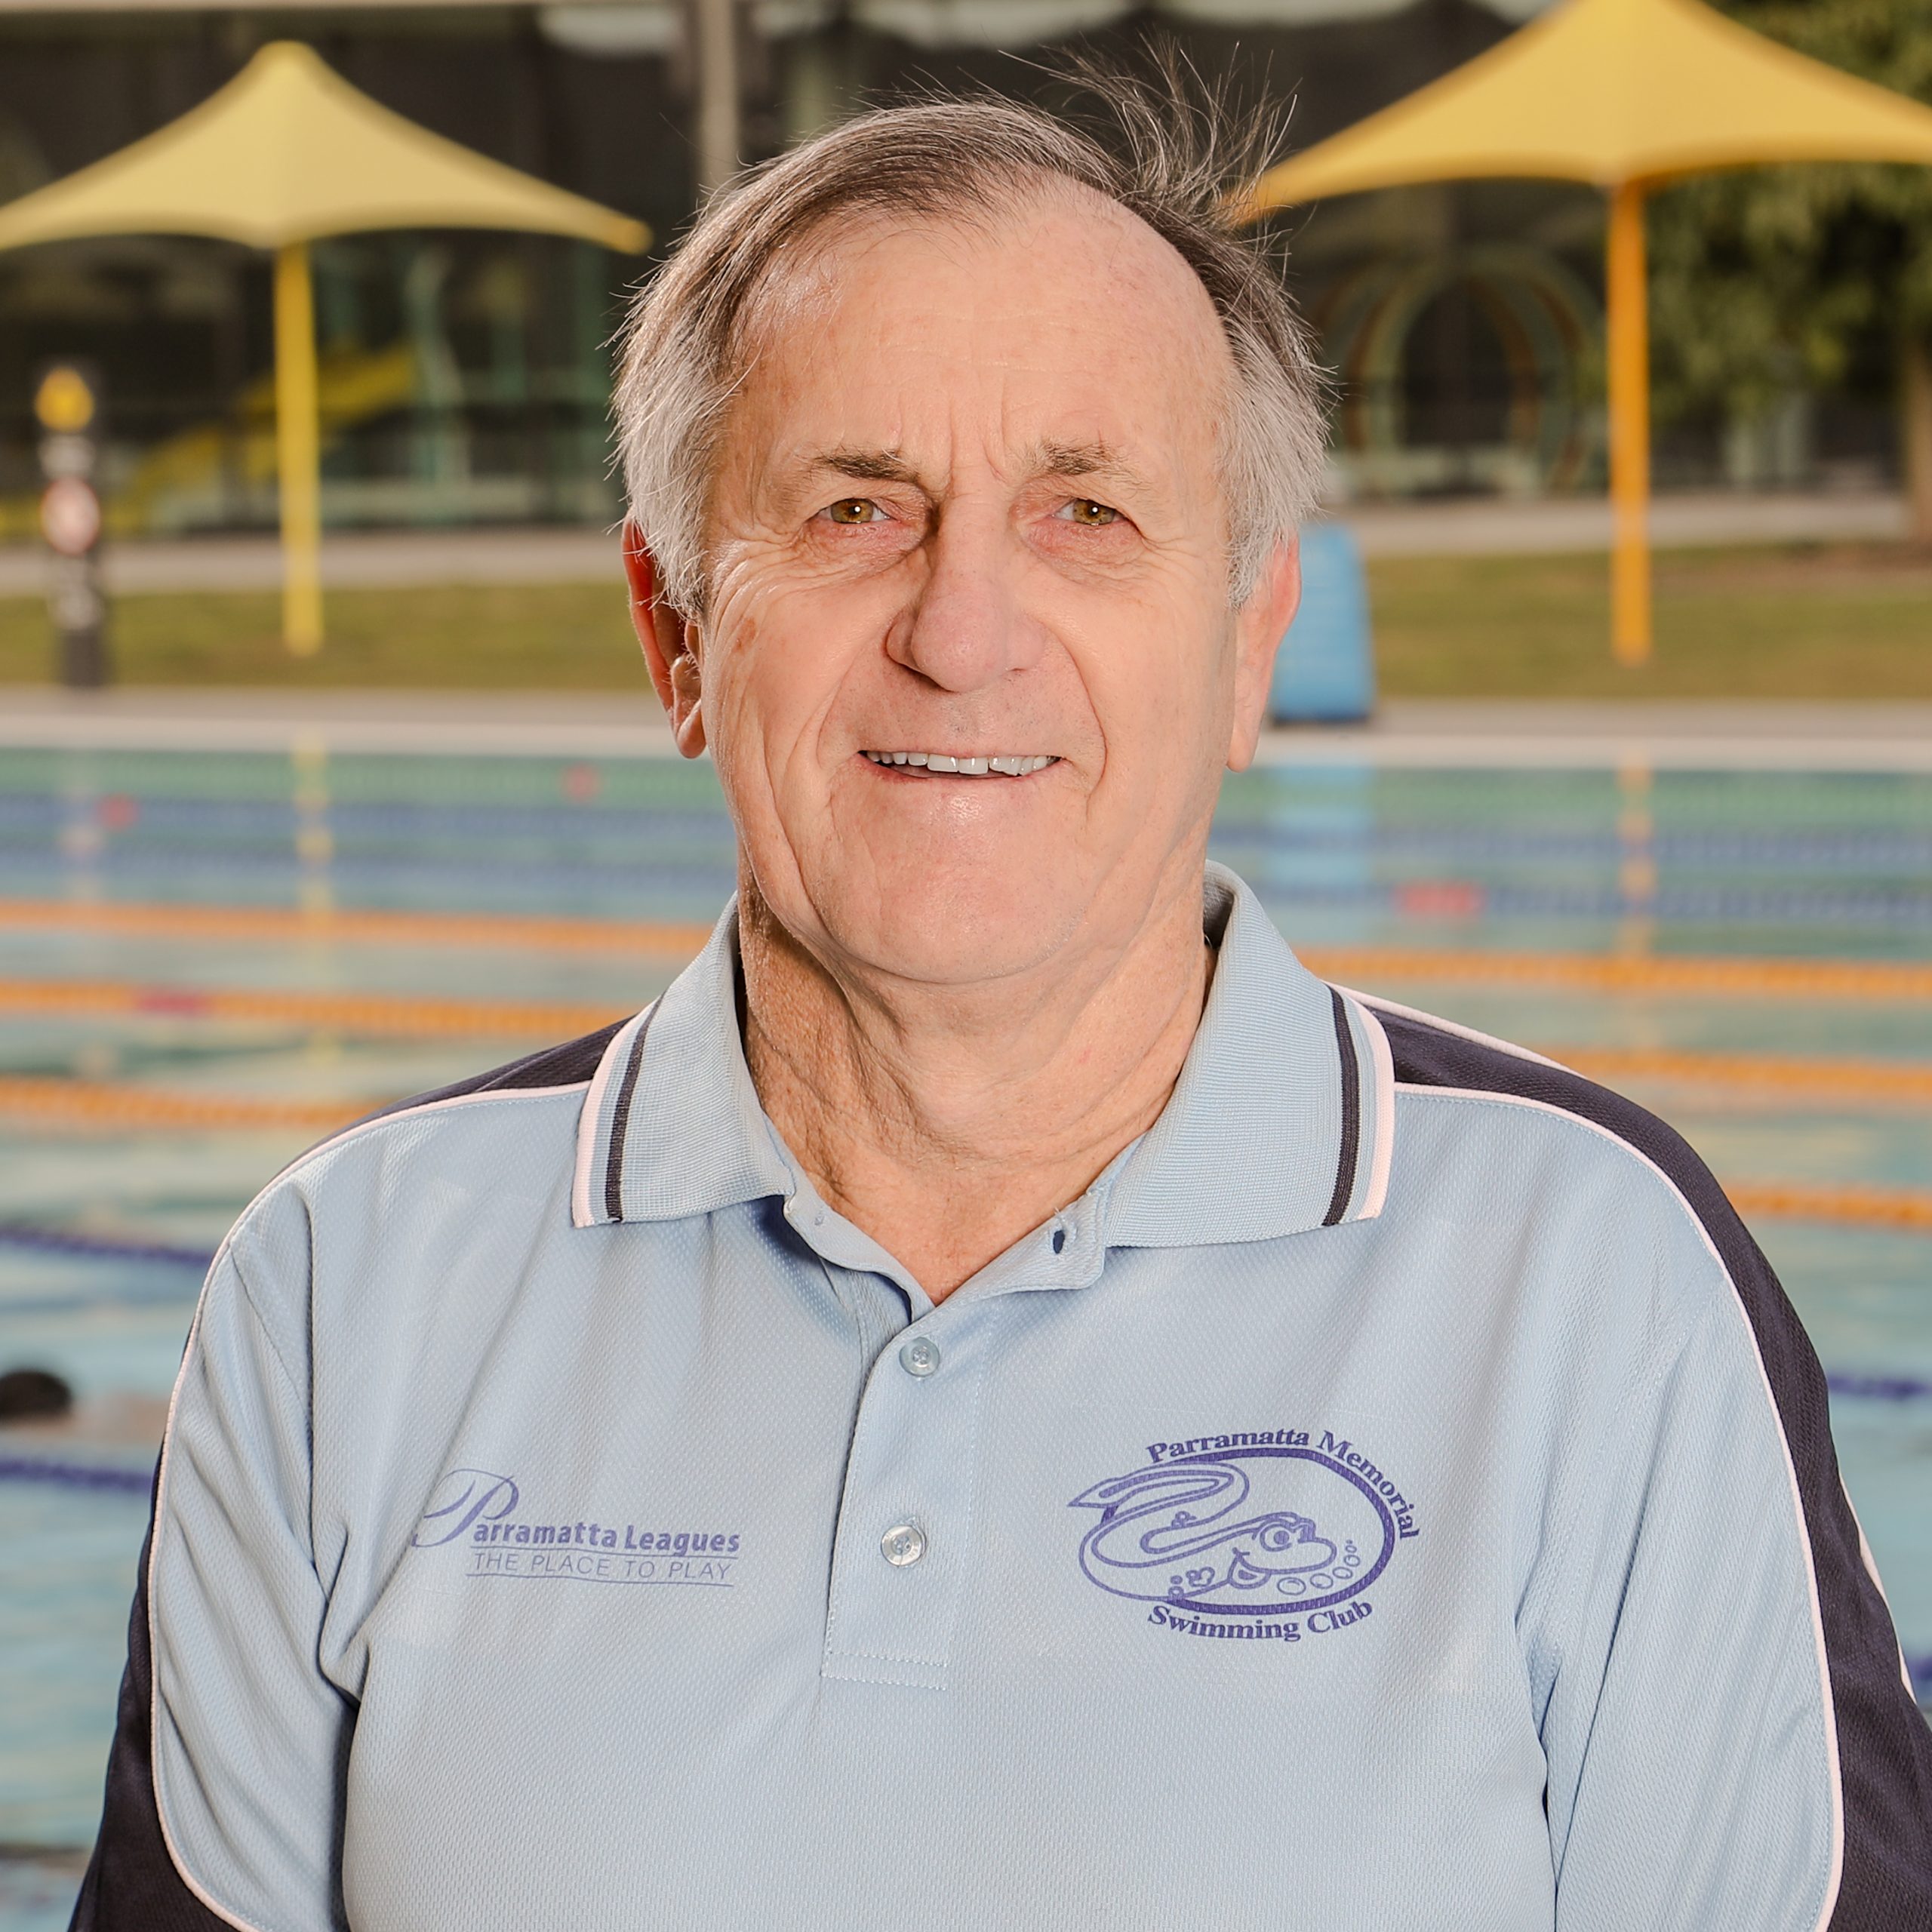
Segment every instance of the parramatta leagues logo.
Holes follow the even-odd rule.
[[[587,1516],[571,1520],[532,1521],[522,1515],[522,1491],[514,1478],[467,1466],[447,1471],[432,1493],[411,1542],[418,1551],[460,1547],[469,1555],[468,1577],[520,1576],[619,1583],[732,1588],[742,1539],[737,1531],[665,1527],[650,1521],[616,1524]]]
[[[1094,1484],[1070,1500],[1069,1508],[1097,1512],[1079,1543],[1080,1566],[1089,1580],[1112,1594],[1152,1604],[1146,1621],[1182,1634],[1207,1638],[1295,1641],[1351,1627],[1374,1614],[1368,1590],[1383,1577],[1401,1543],[1417,1536],[1414,1507],[1392,1479],[1349,1438],[1285,1427],[1147,1444],[1147,1463]]]

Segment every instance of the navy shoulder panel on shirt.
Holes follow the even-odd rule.
[[[1809,1340],[1768,1262],[1706,1165],[1675,1130],[1635,1103],[1574,1073],[1372,1002],[1386,1033],[1398,1084],[1472,1091],[1540,1103],[1580,1117],[1617,1137],[1653,1163],[1676,1188],[1699,1220],[1727,1271],[1753,1334],[1795,1471],[1816,1579],[1838,1738],[1844,1820],[1843,1872],[1830,1932],[1932,1932],[1932,1735],[1906,1684],[1889,1610],[1864,1558],[1863,1538],[1843,1488],[1832,1440],[1826,1379]]]
[[[552,1089],[589,1083],[614,1036],[629,1021],[627,1016],[594,1032],[438,1088],[405,1098],[374,1111],[355,1123],[355,1126],[445,1101],[486,1092]]]

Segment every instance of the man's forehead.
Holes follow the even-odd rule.
[[[758,296],[755,328],[740,377],[740,404],[761,419],[767,460],[889,481],[917,460],[921,429],[957,404],[995,409],[1002,466],[1069,477],[1142,475],[1161,466],[1161,445],[1195,439],[1232,365],[1225,335],[1207,292],[1180,253],[1131,213],[1084,189],[968,223],[937,219],[888,226],[875,220],[818,242],[807,257],[784,265]]]
[[[1068,183],[1011,205],[928,217],[863,215],[829,221],[776,258],[745,305],[738,333],[742,366],[840,346],[826,325],[835,315],[842,328],[889,331],[897,315],[918,327],[1051,317],[1069,333],[1118,349],[1138,342],[1212,365],[1228,359],[1226,335],[1204,285],[1177,249],[1132,211],[1078,184]]]

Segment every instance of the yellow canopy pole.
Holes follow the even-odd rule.
[[[308,244],[297,241],[281,246],[275,252],[274,275],[276,418],[281,534],[283,555],[283,633],[288,651],[298,657],[313,654],[324,639],[320,579],[319,442],[318,380],[312,295]]]
[[[1632,666],[1648,662],[1653,643],[1647,518],[1649,424],[1643,202],[1647,189],[1705,171],[1769,162],[1862,160],[1932,162],[1932,107],[1765,41],[1700,0],[1560,0],[1503,42],[1412,95],[1269,170],[1237,205],[1243,218],[1343,195],[1440,180],[1533,177],[1572,180],[1611,189],[1608,242],[1608,368],[1614,534],[1612,644],[1617,661]]]
[[[1614,521],[1612,565],[1612,645],[1617,663],[1632,668],[1649,663],[1653,642],[1651,565],[1648,523],[1650,481],[1649,371],[1644,205],[1644,185],[1626,180],[1612,189],[1609,206],[1607,251],[1607,336],[1611,488]]]

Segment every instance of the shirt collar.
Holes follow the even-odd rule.
[[[680,1218],[794,1189],[793,1171],[759,1102],[745,1062],[737,1014],[738,918],[734,897],[697,958],[653,1004],[623,1027],[611,1041],[588,1090],[580,1116],[572,1217],[577,1225]]]
[[[1383,1207],[1392,1147],[1393,1067],[1382,1029],[1367,1007],[1316,977],[1300,964],[1251,890],[1227,868],[1210,864],[1204,884],[1204,928],[1219,946],[1214,979],[1203,1017],[1174,1093],[1158,1120],[1128,1152],[1112,1181],[1105,1229],[1108,1245],[1167,1247],[1266,1239],[1376,1216]]]
[[[1219,955],[1212,991],[1173,1097],[1152,1128],[1115,1160],[1089,1192],[1098,1246],[1185,1246],[1263,1239],[1375,1216],[1386,1194],[1393,1123],[1393,1073],[1383,1030],[1366,1006],[1319,980],[1299,963],[1248,887],[1225,868],[1211,864],[1204,885],[1204,925]],[[799,1178],[759,1103],[744,1060],[737,1015],[737,915],[734,901],[701,953],[659,999],[614,1035],[587,1091],[580,1117],[571,1206],[577,1225],[680,1218],[799,1189]]]

